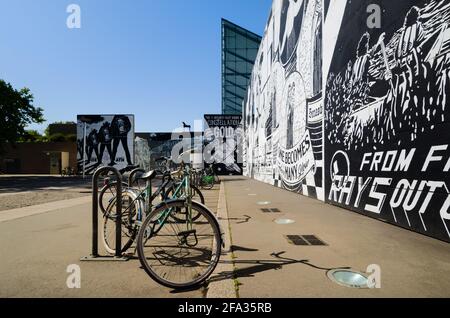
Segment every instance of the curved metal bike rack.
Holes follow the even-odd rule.
[[[132,170],[129,175],[128,178],[128,186],[131,187],[133,182],[134,182],[134,176],[138,173],[145,173],[145,170],[141,168],[137,168],[133,170]]]
[[[116,168],[112,167],[101,167],[96,170],[92,178],[92,250],[90,256],[81,258],[81,261],[92,261],[123,260],[129,260],[124,258],[123,259],[121,243],[121,227],[122,219],[121,215],[122,211],[122,200],[117,200],[116,207],[116,216],[117,214],[116,223],[116,245],[114,257],[102,256],[98,255],[98,206],[99,208],[98,199],[98,180],[100,176],[109,173],[113,173],[116,177],[118,182],[116,182],[116,194],[118,198],[122,198],[122,176]]]

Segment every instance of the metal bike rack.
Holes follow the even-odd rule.
[[[133,182],[134,182],[134,176],[138,173],[145,173],[145,170],[140,168],[135,168],[137,169],[132,170],[129,175],[128,178],[128,186],[131,187]]]
[[[122,182],[121,184],[122,177],[118,170],[113,167],[101,167],[96,170],[92,178],[92,250],[91,255],[80,259],[82,261],[125,261],[129,259],[122,256],[121,237],[122,233],[121,232],[122,219],[121,215],[122,211],[122,199],[117,200],[116,207],[116,216],[117,214],[116,223],[116,245],[114,257],[110,256],[99,256],[98,251],[98,180],[100,176],[108,173],[112,173],[117,177],[116,188],[116,194],[118,198],[122,198]]]

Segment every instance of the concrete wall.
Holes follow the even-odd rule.
[[[446,98],[450,92],[450,4],[444,0],[361,0],[357,1],[335,0],[275,0],[253,73],[244,111],[246,138],[244,146],[244,172],[248,176],[415,231],[450,242],[450,189],[449,111]]]

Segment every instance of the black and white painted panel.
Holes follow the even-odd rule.
[[[446,0],[382,0],[365,0],[353,1],[337,0],[329,2],[324,29],[324,77],[326,81],[325,98],[325,169],[326,201],[413,230],[450,242],[450,133],[450,110],[446,104],[450,88],[450,3]],[[367,8],[375,3],[381,10],[380,28],[370,28],[367,21],[369,15]]]
[[[204,144],[203,157],[206,166],[211,165],[214,171],[217,175],[242,175],[242,115],[207,114],[203,115],[205,120],[204,135]]]
[[[322,200],[325,199],[323,180],[324,163],[323,144],[322,49],[322,13],[323,9],[321,0],[275,0],[255,64],[244,108],[245,139],[244,144],[244,174],[261,181]]]
[[[134,115],[77,115],[77,149],[78,171],[88,174],[93,174],[98,167],[105,166],[112,166],[123,172],[130,170],[134,168]]]
[[[135,140],[135,161],[138,166],[146,171],[155,170],[161,170],[161,165],[157,160],[163,157],[171,158],[173,149],[180,141],[179,139],[175,138],[173,133],[136,133]]]

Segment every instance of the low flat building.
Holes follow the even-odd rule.
[[[14,147],[10,145],[6,146],[6,150],[5,154],[0,156],[0,172],[7,174],[60,174],[62,169],[69,167],[76,169],[77,163],[77,147],[75,142],[31,142],[29,143],[17,143]]]

